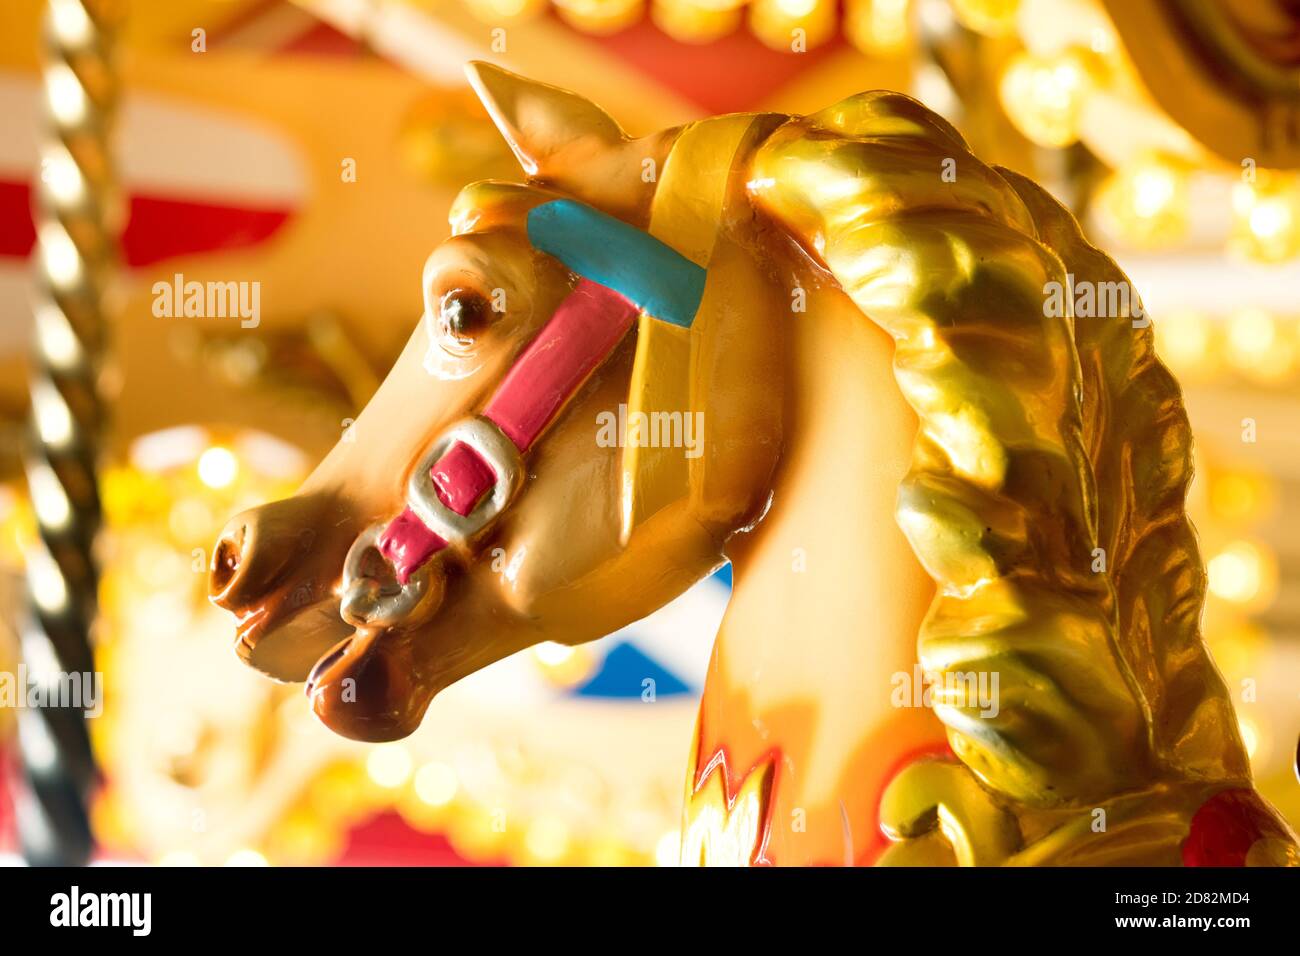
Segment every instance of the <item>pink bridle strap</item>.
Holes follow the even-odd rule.
[[[482,412],[522,453],[528,450],[590,374],[606,360],[634,323],[640,310],[620,293],[582,277],[510,369]],[[439,458],[430,471],[435,491],[444,505],[465,517],[499,479],[490,466],[468,445],[458,442]],[[378,540],[378,550],[391,563],[399,581],[405,585],[411,574],[448,544],[408,507],[389,524]]]

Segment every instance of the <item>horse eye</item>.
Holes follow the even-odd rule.
[[[443,329],[447,335],[461,344],[469,344],[475,335],[484,330],[491,321],[492,311],[490,303],[479,293],[462,289],[454,289],[444,294],[440,302],[440,316]]]

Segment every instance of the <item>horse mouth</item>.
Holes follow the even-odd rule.
[[[235,651],[242,662],[277,680],[285,682],[303,682],[312,672],[316,663],[332,649],[352,629],[338,617],[337,601],[327,600],[285,609],[263,604],[239,616],[237,621]]]

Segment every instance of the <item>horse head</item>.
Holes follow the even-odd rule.
[[[295,496],[235,516],[216,544],[210,581],[211,600],[237,615],[239,653],[246,662],[281,680],[306,681],[315,713],[336,732],[370,741],[409,735],[437,690],[498,659],[540,641],[591,641],[647,614],[720,565],[725,538],[760,512],[775,457],[773,383],[761,377],[764,351],[772,353],[763,275],[728,235],[722,213],[731,183],[729,156],[713,182],[715,209],[702,220],[677,190],[672,203],[655,202],[656,189],[686,173],[670,155],[680,130],[630,140],[609,116],[583,98],[477,65],[471,80],[530,178],[530,185],[484,182],[465,189],[451,211],[452,236],[430,256],[423,275],[424,315],[380,390]],[[722,384],[702,382],[732,341],[757,361],[723,369]],[[688,369],[693,339],[702,367]],[[680,239],[685,255],[655,235]]]
[[[440,688],[537,641],[591,641],[651,612],[728,559],[737,583],[710,665],[688,779],[684,856],[691,860],[859,862],[879,855],[881,827],[891,839],[887,862],[1222,862],[1220,831],[1237,833],[1229,861],[1297,859],[1294,837],[1253,790],[1231,703],[1198,631],[1206,577],[1184,506],[1192,443],[1178,387],[1154,355],[1151,330],[1134,294],[1110,312],[1084,314],[1061,289],[1129,290],[1116,264],[1085,241],[1071,215],[1030,180],[980,162],[949,123],[901,94],[866,92],[810,116],[727,115],[635,140],[588,100],[478,64],[470,79],[525,171],[528,184],[476,183],[452,207],[452,236],[427,260],[422,319],[380,391],[295,497],[236,516],[217,542],[211,597],[238,617],[240,656],[277,679],[306,681],[314,712],[339,734],[376,741],[410,734]],[[920,655],[930,708],[892,698]]]

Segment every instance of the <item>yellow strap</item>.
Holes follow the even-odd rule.
[[[696,333],[643,315],[639,319],[637,349],[629,394],[626,443],[622,459],[622,532],[625,542],[638,525],[687,492],[690,465],[681,447],[651,447],[661,434],[672,431],[664,414],[682,416],[693,414],[690,391],[692,341]],[[716,240],[735,154],[755,117],[738,115],[703,121],[686,128],[679,136],[664,166],[652,203],[649,233],[697,264],[707,269]]]

